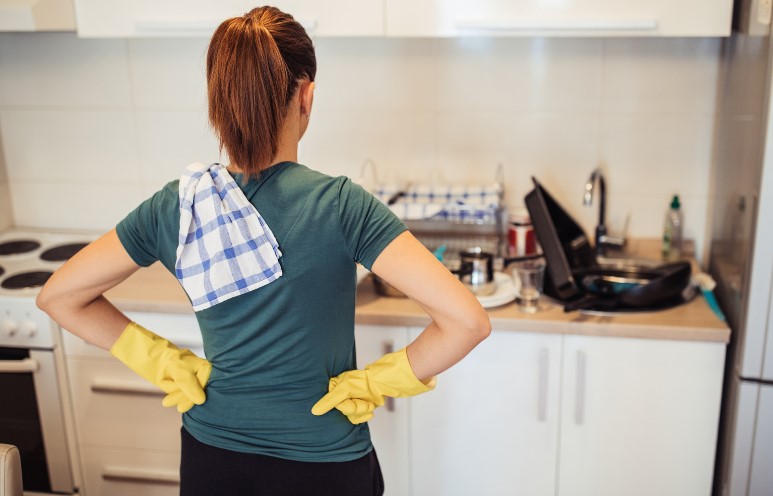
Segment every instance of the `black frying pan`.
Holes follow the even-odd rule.
[[[621,308],[650,309],[679,298],[690,282],[691,267],[689,262],[683,261],[663,265],[651,268],[637,267],[622,269],[614,269],[599,267],[580,268],[573,271],[574,278],[583,295],[579,298],[565,304],[564,308],[565,312],[587,309],[609,310]]]

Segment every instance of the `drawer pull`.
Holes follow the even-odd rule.
[[[481,20],[456,20],[455,25],[458,30],[467,31],[497,32],[520,31],[629,31],[633,30],[640,31],[651,31],[657,29],[659,23],[655,20],[587,20],[565,21],[543,21],[535,20],[513,21]]]
[[[547,348],[540,349],[539,361],[538,396],[538,407],[537,418],[539,422],[546,422],[547,418],[547,406],[549,362],[549,352]]]
[[[129,482],[143,484],[158,484],[179,485],[179,473],[171,471],[163,471],[139,469],[122,467],[104,467],[102,474],[103,480]]]
[[[91,391],[95,393],[106,394],[138,395],[142,396],[163,397],[167,394],[154,386],[134,383],[108,382],[93,382],[91,385]]]
[[[0,373],[22,373],[29,372],[33,373],[38,371],[39,365],[35,359],[31,358],[26,358],[22,360],[4,360],[0,361]]]
[[[219,25],[221,21],[199,20],[137,20],[134,24],[137,32],[151,35],[160,34],[185,34],[204,35],[211,36]],[[317,29],[317,20],[298,20],[310,36]]]
[[[387,340],[382,343],[382,355],[388,354],[394,352],[394,344],[391,340]],[[395,401],[393,397],[385,397],[385,407],[387,411],[391,412],[395,412]]]
[[[581,351],[577,351],[577,358],[576,383],[575,421],[576,425],[582,425],[584,421],[586,378],[586,354]]]

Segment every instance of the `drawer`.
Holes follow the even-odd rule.
[[[156,387],[135,374],[118,360],[98,360],[82,358],[68,358],[67,365],[76,420],[76,427],[79,442],[94,445],[161,450],[179,450],[179,431],[181,424],[181,415],[173,408],[166,408],[161,405],[164,393]]]
[[[86,446],[81,448],[84,487],[82,489],[82,496],[177,496],[179,492],[179,471],[180,457],[179,452],[160,452],[141,450],[132,450]]]
[[[164,337],[181,348],[188,348],[199,356],[204,357],[202,345],[202,339],[197,320],[193,314],[174,314],[135,312],[125,312],[129,318],[157,334]],[[100,357],[110,357],[108,352],[88,343],[70,332],[62,330],[63,344],[65,353],[69,356]]]

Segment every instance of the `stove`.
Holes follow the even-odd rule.
[[[76,253],[97,237],[97,234],[87,233],[39,231],[28,229],[11,229],[0,234],[0,300],[5,297],[24,298],[33,301],[39,290],[55,270]],[[2,343],[4,331],[0,325],[0,346]]]
[[[14,398],[14,409],[0,404],[0,442],[17,445],[22,455],[22,473],[25,493],[71,495],[78,495],[77,458],[73,445],[74,434],[64,362],[60,327],[35,305],[35,299],[43,284],[69,258],[91,241],[97,238],[97,234],[11,229],[0,234],[0,390]]]

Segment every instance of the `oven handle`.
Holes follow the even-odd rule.
[[[22,360],[0,360],[0,373],[36,373],[39,369],[39,364],[34,358],[26,358]]]

